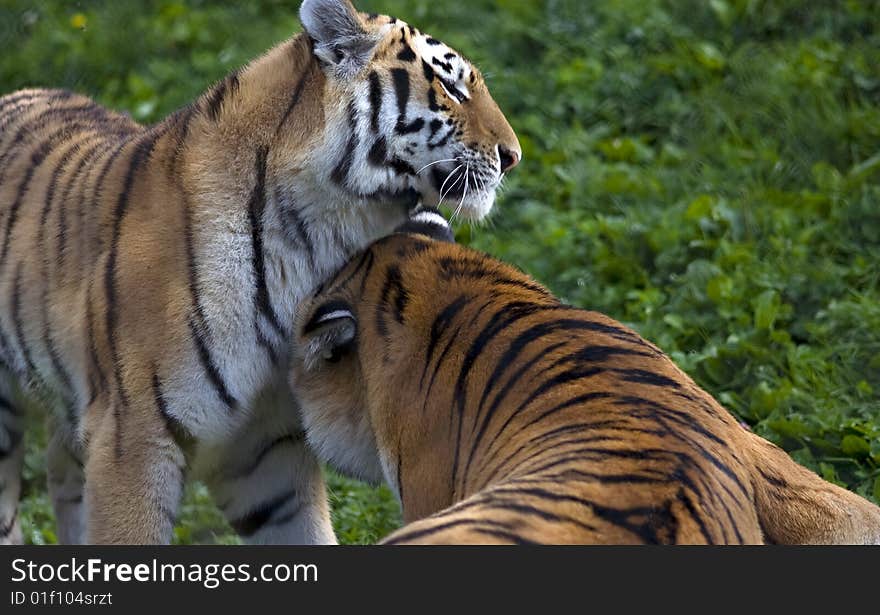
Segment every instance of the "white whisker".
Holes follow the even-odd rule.
[[[420,174],[426,169],[434,165],[446,162],[457,162],[457,158],[452,158],[450,159],[444,159],[435,161],[428,164],[419,169],[416,173],[416,175]]]
[[[446,178],[441,186],[440,193],[440,197],[437,206],[439,208],[444,198],[446,193],[444,190],[445,185],[452,177],[455,174],[460,170],[461,170],[464,164],[459,164]],[[460,176],[450,185],[448,190],[451,190],[461,180],[461,176]]]
[[[466,169],[464,174],[465,178],[465,181],[463,194],[459,204],[456,209],[452,214],[451,219],[455,219],[459,215],[462,208],[468,192],[470,180],[470,171],[469,164],[466,164]]]

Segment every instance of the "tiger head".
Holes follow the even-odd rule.
[[[326,178],[353,196],[399,195],[408,192],[417,193],[425,205],[449,205],[466,219],[480,219],[489,212],[504,174],[517,165],[523,155],[517,137],[489,92],[480,71],[463,56],[440,41],[393,17],[358,13],[348,0],[303,0],[299,16],[326,81],[325,100],[338,127],[315,154],[326,159]]]
[[[405,324],[378,304],[382,299],[399,308],[408,292],[395,277],[397,265],[422,250],[450,245],[454,240],[447,222],[436,210],[425,210],[415,214],[392,235],[375,243],[345,266],[311,298],[301,303],[297,310],[290,378],[302,409],[302,419],[310,443],[321,459],[347,474],[372,483],[386,482],[395,486],[394,456],[401,407],[418,414],[421,408],[418,388],[408,385],[427,378],[415,366],[407,341],[422,337],[414,331],[429,314],[430,309],[411,311]],[[408,422],[412,429],[426,429],[430,418],[420,414]],[[445,430],[446,418],[435,416],[438,427]],[[374,279],[377,275],[383,288],[374,293]],[[391,272],[388,284],[381,283],[385,269]]]

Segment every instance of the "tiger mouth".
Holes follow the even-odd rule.
[[[469,195],[476,196],[486,191],[485,182],[478,181],[478,177],[471,168],[462,165],[452,168],[444,169],[435,167],[431,173],[431,186],[439,196],[438,205],[444,202],[451,203],[462,201],[463,205],[467,206],[466,199]]]

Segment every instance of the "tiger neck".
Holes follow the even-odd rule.
[[[250,337],[259,329],[280,352],[287,352],[295,305],[351,256],[373,240],[384,235],[405,219],[406,208],[400,203],[388,203],[356,195],[327,180],[338,160],[345,156],[346,141],[337,136],[346,132],[348,124],[347,105],[340,109],[337,92],[330,92],[326,77],[311,52],[310,40],[302,35],[279,46],[241,71],[230,75],[201,98],[190,130],[183,174],[191,205],[191,225],[198,282],[204,301],[214,307],[204,310],[219,330]],[[251,325],[235,306],[257,304],[257,328]]]

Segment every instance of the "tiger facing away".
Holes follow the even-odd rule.
[[[308,438],[320,457],[347,473],[371,481],[385,480],[398,495],[406,525],[383,541],[390,544],[433,543],[880,543],[880,508],[797,465],[781,449],[748,431],[653,344],[606,316],[561,304],[551,293],[518,270],[471,249],[402,232],[378,241],[345,267],[298,310],[292,377]],[[438,214],[421,213],[408,228],[447,239],[451,236]]]
[[[319,466],[305,443],[286,379],[294,305],[350,256],[403,221],[416,200],[436,204],[443,196],[469,218],[487,214],[502,176],[520,160],[519,142],[472,64],[444,44],[395,18],[357,13],[348,0],[305,0],[299,9],[304,31],[217,83],[192,104],[147,128],[82,96],[60,90],[24,90],[0,98],[0,356],[0,543],[21,541],[17,510],[23,452],[20,384],[51,406],[55,425],[48,452],[49,487],[62,542],[156,543],[169,542],[186,472],[205,480],[235,530],[252,542],[334,543]]]

